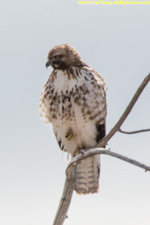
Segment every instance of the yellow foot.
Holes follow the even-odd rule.
[[[83,145],[81,144],[79,144],[77,149],[73,152],[73,157],[81,153],[84,154],[85,150],[84,152]]]
[[[74,135],[73,131],[70,127],[68,131],[67,131],[65,136],[67,140],[70,140]]]

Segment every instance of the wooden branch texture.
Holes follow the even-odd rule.
[[[59,206],[54,220],[53,225],[59,225],[63,224],[64,220],[67,218],[67,214],[68,210],[72,197],[73,191],[74,189],[71,181],[66,178],[65,185],[64,183],[64,188],[62,196],[60,200]]]
[[[91,149],[84,153],[84,155],[80,154],[73,158],[73,159],[68,165],[67,169],[71,167],[74,163],[78,163],[81,160],[85,158],[90,157],[97,154],[103,154],[111,156],[122,160],[139,167],[144,169],[146,171],[150,171],[150,166],[148,166],[135,160],[130,158],[114,152],[101,148],[92,149],[94,148]]]
[[[53,225],[61,225],[65,222],[64,221],[67,216],[68,209],[70,204],[74,188],[74,179],[75,175],[74,174],[74,170],[76,166],[80,161],[80,160],[93,155],[98,154],[103,154],[110,155],[110,156],[118,158],[132,164],[142,168],[146,171],[150,171],[150,166],[147,166],[137,161],[124,156],[117,153],[106,150],[105,150],[101,147],[107,144],[107,143],[112,137],[120,128],[123,123],[131,111],[137,100],[146,86],[150,80],[150,72],[145,78],[139,87],[122,115],[118,121],[115,125],[105,137],[95,146],[87,150],[84,154],[80,154],[73,158],[73,159],[69,164],[66,170],[66,179],[63,192],[59,205],[55,218]]]

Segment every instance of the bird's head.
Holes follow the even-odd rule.
[[[52,66],[55,69],[60,69],[64,70],[70,67],[71,66],[79,66],[77,67],[87,66],[82,60],[81,58],[75,49],[67,44],[62,44],[64,45],[60,45],[56,46],[49,51],[48,56],[48,61],[46,63],[46,69],[48,66]]]

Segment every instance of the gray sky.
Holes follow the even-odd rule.
[[[0,98],[1,107],[0,128],[1,145],[0,150],[0,209],[1,213],[0,224],[5,225],[47,225],[52,224],[61,195],[65,178],[65,169],[67,165],[66,155],[61,152],[58,147],[50,126],[46,126],[39,118],[38,104],[43,85],[49,76],[51,69],[46,70],[45,65],[48,52],[53,46],[64,43],[68,43],[77,49],[85,62],[100,73],[106,82],[108,89],[108,101],[107,132],[111,129],[125,108],[134,93],[144,78],[150,71],[150,5],[104,6],[100,5],[78,5],[76,0],[72,1],[68,0],[62,1],[36,0],[17,1],[1,0],[0,15],[0,65],[0,89],[1,93]],[[64,224],[71,225],[82,224],[107,225],[113,224],[118,225],[134,224],[139,225],[150,225],[150,204],[150,174],[140,169],[119,160],[106,156],[101,156],[100,193],[93,195],[82,196],[74,194],[68,214],[69,218]],[[146,164],[150,164],[150,134],[146,133],[128,136],[117,133],[109,143],[108,147],[115,151],[138,160]],[[150,127],[150,106],[149,102],[150,92],[150,85],[148,85],[128,118],[122,127],[126,130],[134,130]]]

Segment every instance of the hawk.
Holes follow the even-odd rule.
[[[64,44],[53,47],[48,54],[48,60],[45,67],[52,66],[53,70],[44,86],[39,105],[41,119],[44,118],[46,123],[51,123],[58,143],[61,150],[70,153],[72,157],[73,157],[80,153],[80,150],[88,148],[93,146],[101,140],[105,136],[106,106],[106,86],[101,76],[93,69],[88,66],[81,58],[77,51],[72,47],[67,44]],[[81,194],[94,193],[98,192],[99,186],[100,163],[100,159],[99,155],[95,155],[80,161],[76,168],[75,175],[75,189],[77,193]]]

